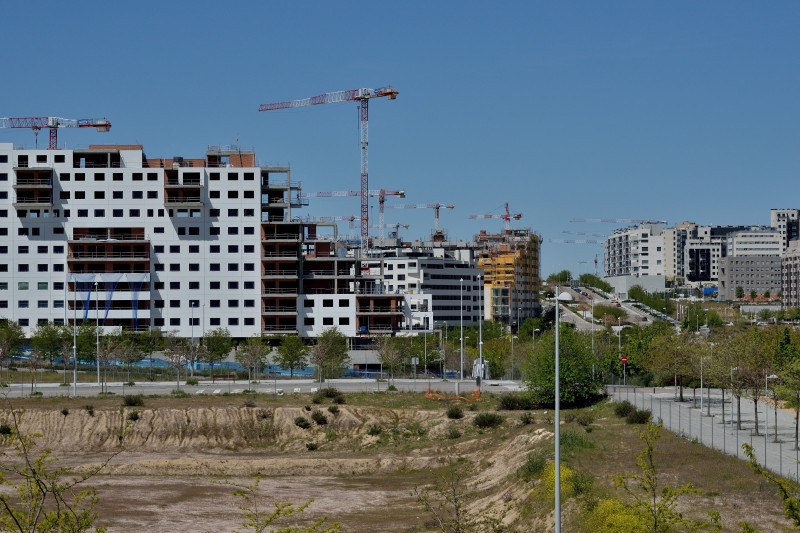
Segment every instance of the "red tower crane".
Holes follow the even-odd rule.
[[[32,129],[37,137],[38,141],[38,132],[43,128],[49,129],[49,149],[53,150],[57,149],[57,130],[60,128],[79,128],[94,127],[98,131],[105,132],[109,131],[111,125],[109,121],[105,119],[68,119],[57,117],[10,117],[8,118],[0,118],[0,128],[19,128]]]
[[[522,218],[522,214],[510,214],[508,202],[505,205],[505,213],[503,214],[472,215],[468,218],[473,219],[501,219],[505,221],[505,232],[507,236],[511,236],[511,231],[510,220],[518,220]]]
[[[434,209],[435,217],[435,230],[438,235],[440,229],[439,220],[440,208],[445,208],[450,210],[454,209],[454,204],[446,204],[436,203],[434,204],[414,204],[392,205],[387,205],[386,208],[410,209],[414,209],[418,208],[423,209]]]
[[[386,196],[396,196],[400,198],[405,198],[405,191],[397,191],[382,189],[377,190],[367,190],[367,196],[372,197],[378,196],[379,200],[379,225],[384,225],[384,209]],[[345,197],[362,196],[364,191],[352,191],[325,191],[313,193],[299,193],[298,198],[321,197]],[[366,242],[364,238],[363,230],[364,220],[362,217],[362,243]],[[363,205],[362,212],[363,214]]]
[[[369,215],[368,194],[369,189],[368,170],[368,111],[369,99],[387,96],[389,100],[395,100],[399,92],[390,86],[374,89],[365,88],[327,93],[305,99],[271,103],[259,106],[259,111],[266,111],[315,105],[348,101],[360,101],[360,135],[361,157],[361,234],[362,244],[367,242],[369,225],[368,220]]]

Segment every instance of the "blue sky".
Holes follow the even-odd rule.
[[[370,107],[370,188],[404,189],[408,197],[395,203],[454,203],[454,211],[442,211],[441,224],[452,239],[468,239],[480,229],[502,231],[501,220],[469,220],[471,214],[502,214],[505,202],[524,217],[514,225],[532,228],[544,237],[542,275],[566,268],[578,273],[590,271],[599,245],[548,243],[549,239],[581,239],[564,231],[608,234],[614,225],[570,223],[573,218],[652,218],[708,224],[768,224],[770,208],[800,207],[794,186],[799,164],[800,4],[793,2],[427,2],[229,2],[140,2],[13,3],[4,7],[4,25],[0,37],[5,69],[0,116],[108,117],[114,127],[106,135],[89,130],[61,130],[59,141],[73,147],[96,143],[141,143],[149,157],[202,157],[208,144],[234,144],[253,148],[261,161],[287,161],[306,192],[359,189],[358,123],[355,102],[262,113],[257,112],[259,104],[346,89],[392,85],[401,93],[396,101],[373,100]],[[411,225],[401,234],[408,240],[427,236],[434,224],[432,210],[387,210],[387,221]],[[358,215],[359,199],[314,199],[302,215]],[[0,141],[33,147],[33,134],[26,130],[2,130]],[[377,223],[377,198],[372,216]]]

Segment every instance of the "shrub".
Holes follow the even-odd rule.
[[[473,421],[474,425],[479,428],[492,428],[501,425],[503,421],[503,417],[494,413],[487,413],[479,413]]]
[[[345,398],[343,394],[339,394],[332,399],[333,403],[338,404],[345,404],[346,402]]]
[[[180,389],[174,389],[170,392],[172,396],[178,398],[184,398],[189,396],[189,394],[184,391]]]
[[[562,419],[567,423],[571,423],[575,421],[577,417],[576,413],[572,411],[564,411],[563,414]]]
[[[575,495],[586,494],[592,489],[594,478],[590,473],[578,471],[575,471],[570,480],[573,490]]]
[[[468,409],[473,412],[478,410],[478,405],[475,403],[470,403]]]
[[[90,405],[85,405],[84,408],[91,417],[93,417],[95,413],[93,405],[89,404]]]
[[[251,400],[248,400],[242,403],[243,407],[252,408],[256,407],[256,403],[255,402]]]
[[[390,385],[387,387],[387,391],[396,391],[398,390],[394,385]]]
[[[129,382],[125,382],[124,385],[127,386],[132,387],[136,385],[135,382],[131,381],[127,381]]]
[[[577,415],[576,421],[582,426],[587,427],[591,425],[594,421],[594,416],[591,412],[585,411]]]
[[[533,414],[531,413],[526,412],[521,415],[520,420],[523,425],[526,425],[535,423],[535,420]]]
[[[69,409],[67,408],[62,408],[61,413],[62,415],[67,416],[69,413]]]
[[[450,425],[448,428],[447,433],[446,435],[448,439],[454,440],[460,438],[462,435],[461,431],[454,425]]]
[[[311,425],[310,421],[306,418],[302,416],[297,416],[294,420],[295,425],[303,429],[307,429],[311,427]]]
[[[42,397],[43,395],[44,394],[40,391],[35,391],[30,394],[31,397]]]
[[[3,424],[1,425],[0,426],[0,435],[9,435],[13,432],[12,431],[11,427],[7,424]]]
[[[123,398],[123,406],[129,407],[140,406],[144,406],[144,401],[142,395],[124,395]]]
[[[319,404],[322,402],[322,398],[318,395],[315,394],[312,398],[311,400],[313,404]]]
[[[651,414],[649,410],[644,409],[640,410],[635,408],[632,412],[627,415],[626,420],[627,424],[645,424],[651,419]]]
[[[133,421],[137,421],[139,418],[139,412],[134,410],[134,411],[129,412],[127,416],[128,420]]]
[[[634,405],[627,401],[624,401],[619,403],[614,406],[614,411],[617,417],[624,418],[628,416],[632,412],[636,410]]]
[[[339,413],[339,407],[336,405],[329,405],[327,409],[331,414],[335,415]]]
[[[186,379],[186,385],[196,386],[199,384],[199,380],[196,378],[191,377]]]
[[[561,447],[564,452],[568,452],[575,449],[582,448],[594,448],[594,443],[586,437],[586,436],[575,431],[565,430],[561,432],[560,438],[561,442]]]
[[[320,390],[321,397],[334,398],[341,395],[342,394],[339,390],[334,387],[327,387]]]
[[[317,424],[320,425],[326,425],[328,422],[327,418],[321,411],[315,410],[311,415],[312,420]]]
[[[516,393],[499,394],[497,410],[530,410],[534,408],[535,404],[533,400],[530,396]]]
[[[305,407],[304,405],[304,410],[308,412],[309,412],[313,409],[310,406],[306,405]]]
[[[376,436],[380,435],[382,431],[381,427],[376,425],[371,425],[368,431],[368,434],[372,436]]]
[[[454,405],[449,406],[447,410],[446,414],[449,419],[461,419],[464,415],[463,410],[461,406],[456,404],[452,404]]]
[[[547,455],[539,450],[538,452],[534,452],[529,455],[525,463],[518,469],[517,473],[524,481],[528,482],[534,479],[539,478],[544,470],[547,463]]]
[[[306,443],[306,447],[308,451],[316,451],[318,448],[318,444],[313,442],[308,442],[310,443]]]

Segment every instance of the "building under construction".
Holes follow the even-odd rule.
[[[497,234],[490,234],[482,230],[474,239],[479,244],[478,267],[484,271],[484,297],[486,304],[484,308],[484,319],[499,321],[509,325],[514,331],[527,318],[537,316],[541,309],[539,294],[541,289],[540,256],[541,236],[527,228],[510,230]]]

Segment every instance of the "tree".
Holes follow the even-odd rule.
[[[757,292],[755,289],[751,289],[750,293],[750,297],[753,301],[754,300],[757,298]]]
[[[28,358],[28,368],[31,373],[31,393],[35,392],[35,386],[37,379],[38,371],[43,367],[45,359],[43,357],[41,353],[38,349],[33,349],[30,354]]]
[[[383,372],[388,370],[390,377],[390,384],[394,386],[394,375],[395,369],[399,367],[405,358],[404,351],[405,345],[405,338],[385,336],[381,336],[376,339],[376,345],[378,357],[383,367]]]
[[[302,368],[308,364],[309,350],[301,338],[297,335],[288,335],[283,337],[274,360],[281,368],[290,370],[290,375],[293,377],[294,370]]]
[[[743,287],[739,286],[737,286],[735,290],[735,295],[737,299],[739,299],[743,298],[745,293]]]
[[[19,431],[17,415],[9,401],[13,427],[11,433],[4,437],[5,444],[14,448],[21,461],[19,465],[10,466],[6,463],[0,464],[0,484],[10,487],[13,491],[0,493],[0,528],[4,531],[35,532],[83,532],[92,530],[101,533],[107,529],[93,526],[97,516],[93,506],[98,502],[95,489],[86,485],[87,481],[101,471],[117,453],[113,454],[98,466],[81,475],[65,479],[66,469],[51,467],[55,459],[47,449],[34,458],[32,451],[36,444],[34,435],[22,435]]]
[[[781,399],[786,400],[786,406],[793,409],[795,414],[795,449],[798,449],[798,441],[800,430],[800,359],[793,359],[786,364],[778,374],[780,378],[781,385],[777,386],[777,391]]]
[[[99,345],[97,354],[99,358],[99,361],[103,368],[102,392],[107,392],[108,372],[108,368],[114,360],[115,361],[119,354],[123,343],[120,329],[112,334],[106,335],[101,338]]]
[[[186,367],[187,361],[187,353],[189,343],[187,339],[178,336],[175,331],[169,331],[164,335],[162,352],[168,365],[176,370],[176,388],[180,391],[180,378],[181,370]]]
[[[214,381],[213,364],[223,361],[230,353],[232,346],[232,339],[230,331],[226,328],[218,327],[206,332],[203,338],[203,342],[206,352],[207,361],[212,365],[211,371],[212,377],[212,382]]]
[[[510,344],[508,340],[504,338],[496,338],[488,341],[484,341],[484,345],[483,354],[488,366],[490,376],[494,379],[503,377],[506,373],[507,363],[510,359]]]
[[[347,337],[334,327],[325,330],[317,339],[316,343],[312,349],[312,358],[318,369],[320,382],[327,376],[338,375],[349,362]]]
[[[709,310],[706,315],[706,321],[707,325],[712,331],[722,327],[724,324],[720,316],[717,311],[713,310]]]
[[[237,507],[243,512],[242,516],[245,520],[240,526],[258,533],[266,532],[268,526],[284,517],[302,513],[314,500],[310,500],[296,508],[291,503],[273,503],[271,508],[262,508],[259,487],[261,476],[257,475],[254,482],[250,484],[237,483],[226,480],[222,484],[231,486],[235,488],[233,495],[239,498],[242,503]],[[341,525],[335,522],[325,527],[328,517],[324,516],[309,526],[299,529],[292,527],[270,530],[271,532],[290,533],[332,533],[340,531]]]
[[[565,269],[557,273],[552,274],[548,276],[547,281],[548,284],[568,285],[573,278],[571,272]]]
[[[762,331],[756,328],[751,328],[738,333],[733,338],[736,349],[740,354],[739,374],[742,378],[748,390],[755,409],[755,435],[759,434],[759,424],[757,404],[765,385],[765,377],[767,373],[773,366],[773,349],[767,341],[767,335]]]
[[[17,322],[3,319],[0,323],[0,362],[5,361],[8,370],[10,361],[13,353],[21,347],[25,340],[25,335],[23,329]]]
[[[591,350],[591,338],[571,328],[562,327],[559,341],[560,353],[560,400],[562,404],[573,405],[583,405],[595,399],[600,387],[600,380],[592,374],[594,361]],[[535,402],[544,405],[554,405],[555,401],[554,385],[555,381],[555,331],[549,331],[536,342],[531,360],[524,367],[525,380]]]
[[[267,348],[262,340],[261,335],[257,334],[249,338],[245,344],[240,346],[236,353],[235,357],[237,361],[248,369],[248,381],[252,381],[250,373],[251,369],[255,374],[255,380],[258,381],[258,371],[263,365],[265,361],[267,352]]]
[[[793,522],[795,529],[800,529],[800,502],[794,492],[791,483],[785,479],[777,476],[762,467],[758,462],[754,452],[753,447],[746,443],[742,444],[745,455],[749,458],[748,463],[753,469],[756,474],[763,477],[777,488],[783,502],[785,513],[785,517]],[[742,526],[747,526],[751,529],[742,529],[745,531],[756,531],[753,527],[743,521]]]
[[[51,322],[37,323],[32,332],[31,343],[32,348],[38,350],[44,360],[50,361],[51,368],[55,358],[60,351],[61,343],[61,328],[57,325]]]
[[[665,531],[673,526],[682,526],[692,531],[712,528],[720,531],[720,517],[718,512],[709,512],[710,521],[702,522],[686,519],[676,509],[678,501],[681,497],[693,494],[702,494],[703,490],[695,489],[691,482],[677,489],[667,485],[660,485],[655,463],[655,444],[659,436],[660,424],[652,424],[649,420],[644,428],[636,431],[645,446],[638,456],[636,462],[642,473],[626,475],[618,474],[614,476],[615,484],[634,498],[633,507],[646,511],[654,533]]]
[[[666,330],[657,335],[652,342],[647,366],[656,371],[673,374],[679,386],[679,401],[684,402],[684,380],[689,377],[694,376],[697,356],[694,349],[695,345],[687,333],[676,333],[672,330]]]
[[[131,383],[130,371],[133,364],[142,360],[145,354],[137,338],[127,334],[123,334],[122,339],[122,343],[118,350],[117,359],[125,364],[127,369],[127,381]]]

